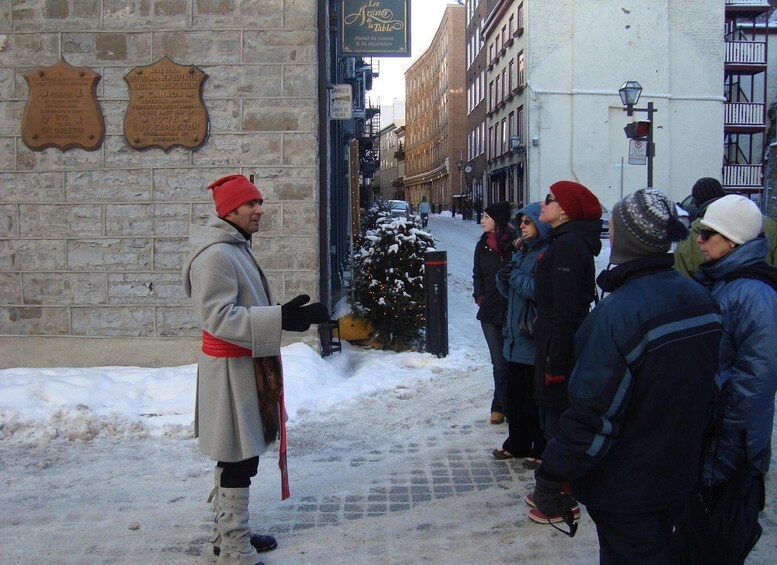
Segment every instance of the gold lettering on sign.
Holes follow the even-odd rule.
[[[130,102],[124,117],[124,135],[129,145],[137,149],[159,147],[167,151],[178,145],[194,150],[203,145],[208,137],[209,129],[208,115],[202,95],[206,74],[196,66],[179,65],[166,56],[152,65],[134,68],[123,77],[130,87]]]
[[[89,151],[94,151],[100,147],[104,139],[105,126],[103,117],[96,94],[96,87],[102,76],[87,68],[70,66],[63,58],[51,67],[40,67],[24,76],[29,88],[29,95],[22,119],[22,139],[26,146],[34,151],[41,151],[49,147],[54,147],[64,152],[73,148],[80,148]]]
[[[362,27],[366,25],[367,29],[377,32],[388,32],[396,30],[400,30],[404,28],[404,22],[394,18],[394,12],[390,9],[380,7],[380,2],[375,0],[370,0],[364,5],[360,6],[356,12],[347,15],[344,20],[347,25],[358,25]]]

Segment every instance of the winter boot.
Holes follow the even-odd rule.
[[[213,552],[215,556],[219,556],[221,549],[221,535],[217,526],[217,520],[219,513],[219,499],[218,494],[220,486],[221,477],[223,469],[217,466],[215,469],[215,485],[206,502],[212,503],[214,521],[213,522],[213,532],[210,541],[213,547]],[[258,553],[270,551],[277,547],[277,541],[273,536],[256,534],[252,533],[250,539],[251,543]]]
[[[231,488],[219,487],[217,496],[219,512],[216,518],[216,526],[221,536],[221,542],[218,560],[218,565],[263,565],[255,549],[251,543],[251,532],[249,524],[249,488]]]

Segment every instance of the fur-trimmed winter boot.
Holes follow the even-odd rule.
[[[218,560],[219,565],[263,565],[255,549],[251,543],[251,532],[249,524],[249,488],[231,488],[219,487],[217,496],[219,508],[219,513],[216,518],[216,525],[221,537],[221,542]]]
[[[217,526],[217,521],[219,513],[219,498],[218,496],[223,468],[216,466],[214,475],[215,477],[215,484],[207,500],[208,503],[212,503],[213,515],[213,530],[210,542],[213,547],[213,553],[216,557],[220,554],[221,542],[221,535]],[[277,541],[273,536],[252,533],[250,539],[251,543],[258,553],[269,552],[277,547]]]

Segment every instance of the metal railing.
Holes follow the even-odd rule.
[[[749,5],[756,6],[762,6],[768,8],[770,7],[768,2],[765,0],[725,0],[725,5],[734,5],[745,6]]]
[[[725,103],[724,124],[727,126],[765,126],[765,104],[751,103]]]
[[[724,187],[731,188],[757,188],[763,186],[763,164],[737,164],[735,165],[723,165],[723,176],[722,183]]]
[[[725,64],[759,64],[766,65],[766,42],[728,41],[725,44]]]

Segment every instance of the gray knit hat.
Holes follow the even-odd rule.
[[[620,264],[633,259],[650,255],[667,253],[672,242],[684,240],[689,233],[684,225],[679,221],[675,205],[663,192],[657,189],[650,188],[639,190],[625,197],[614,205],[612,213],[613,230],[610,263]]]

